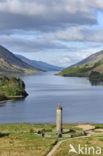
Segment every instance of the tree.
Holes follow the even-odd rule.
[[[19,78],[18,81],[19,87],[23,89],[25,89],[25,84],[23,80]]]
[[[89,80],[92,81],[103,81],[103,75],[100,73],[96,71],[92,71],[89,76]]]

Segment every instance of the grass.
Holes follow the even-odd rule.
[[[55,124],[38,124],[32,125],[34,124],[19,123],[15,123],[17,124],[1,124],[0,127],[0,156],[6,156],[4,155],[11,156],[46,156],[46,155],[58,141],[59,140],[63,139],[61,138],[47,138],[36,135],[35,132],[39,131],[38,130],[42,131],[51,130],[51,132],[46,132],[46,134],[54,135],[56,134],[55,132],[56,128]],[[65,124],[64,123],[63,128],[68,129],[76,129],[79,131],[81,131],[81,129],[76,128],[76,124]]]
[[[47,154],[54,146],[59,140],[63,140],[65,138],[47,138],[36,135],[35,132],[40,131],[45,131],[46,134],[55,135],[56,127],[56,125],[54,124],[33,124],[21,123],[18,123],[14,124],[1,124],[0,127],[0,156],[46,156]],[[61,144],[61,145],[56,151],[54,155],[55,156],[68,156],[69,146],[70,143],[77,147],[78,143],[82,144],[80,145],[84,145],[86,144],[91,146],[91,145],[95,146],[99,146],[103,148],[103,135],[99,134],[102,136],[96,136],[85,138],[69,138],[69,140]],[[82,131],[82,129],[77,127],[78,124],[64,124],[63,127],[63,129],[67,130],[72,129],[77,131],[75,132],[69,133],[67,133],[71,135],[80,134]],[[103,128],[103,125],[97,124],[91,124],[100,127],[100,129]],[[69,154],[70,156],[74,156],[74,154]]]
[[[103,133],[102,131],[97,130],[93,130],[93,132],[98,133]]]
[[[103,61],[99,61],[93,64],[90,64],[80,65],[68,68],[67,68],[63,70],[59,73],[56,74],[56,75],[69,76],[86,77],[88,77],[92,70],[93,71],[97,71],[101,73],[103,73]]]
[[[60,146],[56,151],[53,156],[76,156],[74,155],[79,156],[83,156],[83,154],[81,154],[69,153],[70,148],[69,145],[72,144],[78,152],[78,144],[82,145],[81,146],[81,147],[85,147],[86,144],[88,148],[89,147],[93,146],[95,149],[95,151],[97,146],[101,147],[101,148],[103,152],[103,135],[102,135],[97,137],[95,136],[84,138],[76,138],[70,139],[67,141],[61,144]],[[92,151],[91,154],[88,155],[91,156],[97,156],[96,154],[92,154]],[[89,154],[85,154],[85,156],[86,156]],[[103,156],[103,154],[99,155],[102,156]],[[84,151],[85,153],[85,150]]]
[[[77,66],[70,68],[68,68],[62,71],[58,74],[56,75],[70,76],[80,76],[78,77],[83,76],[88,76],[89,74],[90,69],[92,68],[84,65],[82,66]]]
[[[63,129],[71,129],[78,130],[82,130],[82,129],[77,127],[78,124],[64,124],[63,127]]]
[[[92,124],[94,125],[96,129],[103,129],[103,124]]]
[[[7,155],[8,156],[23,156],[21,155],[30,156],[45,156],[47,154],[57,141],[57,139],[48,138],[44,138],[36,135],[35,133],[34,135],[34,131],[38,130],[39,127],[39,129],[48,128],[52,128],[52,125],[41,125],[21,124],[2,124],[4,125],[0,125],[0,133],[1,131],[0,140],[0,156],[2,155],[3,156]]]

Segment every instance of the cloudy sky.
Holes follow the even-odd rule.
[[[49,63],[61,66],[68,66],[79,61],[80,60],[102,49],[103,49],[103,0],[0,0],[0,44],[4,46],[10,50],[14,53],[23,55],[29,58],[37,60],[41,60]]]

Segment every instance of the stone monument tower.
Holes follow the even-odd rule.
[[[56,127],[56,131],[58,134],[62,134],[62,107],[59,105],[58,104],[57,111],[57,116]]]

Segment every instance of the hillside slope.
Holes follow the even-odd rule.
[[[22,61],[22,60],[17,57],[12,53],[8,50],[2,46],[0,46],[0,75],[3,75],[9,73],[9,74],[14,73],[22,73],[22,74],[24,73],[35,72],[39,70],[37,69]]]
[[[63,69],[64,68],[56,66],[40,61],[32,60],[28,59],[25,57],[21,55],[15,55],[23,61],[29,64],[35,68],[36,68],[40,70],[47,71],[59,71]]]
[[[63,70],[58,74],[56,75],[71,76],[77,76],[84,77],[88,77],[92,71],[95,71],[100,73],[103,74],[103,51],[101,51],[99,52],[94,54],[85,59],[74,65],[71,65],[73,66],[67,68]]]
[[[71,67],[79,65],[92,64],[97,62],[103,59],[103,50],[102,50],[98,52],[89,56],[81,61],[69,67]]]

